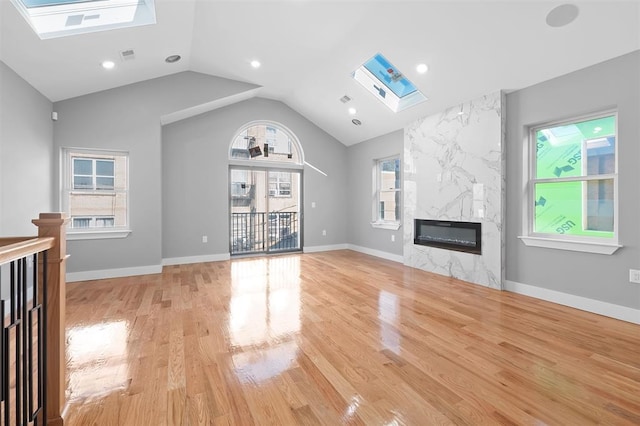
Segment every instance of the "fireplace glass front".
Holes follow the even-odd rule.
[[[414,244],[429,246],[440,248],[477,254],[481,254],[481,223],[417,219],[415,219],[414,234]]]

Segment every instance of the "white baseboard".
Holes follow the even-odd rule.
[[[315,246],[310,246],[312,247],[307,246],[303,248],[303,252],[306,253],[321,252],[325,251],[344,250],[348,249],[348,244],[337,244],[337,245]]]
[[[158,274],[162,272],[162,265],[151,265],[149,266],[134,267],[113,269],[76,272],[70,272],[66,273],[66,282],[73,282],[94,280],[103,279],[142,275],[153,274]]]
[[[368,248],[350,244],[348,244],[348,249],[381,258],[400,263],[404,263],[403,255],[398,255],[390,253]]]
[[[230,259],[230,253],[223,253],[225,254],[209,255],[190,256],[184,257],[179,257],[162,259],[162,265],[165,266],[187,264],[200,263],[221,261],[225,261]]]
[[[574,295],[569,294],[534,286],[507,280],[505,282],[505,290],[516,293],[540,299],[586,311],[637,324],[640,324],[640,310]]]

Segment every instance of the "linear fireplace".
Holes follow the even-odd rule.
[[[481,254],[481,223],[436,220],[414,219],[414,244],[429,246],[440,248],[477,254]]]

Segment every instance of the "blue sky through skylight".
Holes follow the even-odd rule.
[[[47,39],[131,27],[156,24],[156,20],[154,0],[10,0],[41,39]]]
[[[377,54],[365,62],[357,69],[352,73],[352,77],[369,92],[394,112],[398,112],[418,104],[427,100],[426,96],[394,66],[381,54]]]
[[[105,0],[21,0],[24,5],[28,8],[40,7],[51,6],[65,5],[79,3],[87,3],[92,2],[103,1]]]
[[[363,64],[366,69],[368,70],[388,88],[400,98],[409,95],[417,90],[415,86],[406,78],[402,74],[399,70],[390,63],[383,55],[378,53],[368,61]]]

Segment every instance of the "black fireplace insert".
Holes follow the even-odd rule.
[[[414,244],[429,246],[440,248],[477,254],[481,254],[481,223],[438,220],[414,219]]]

